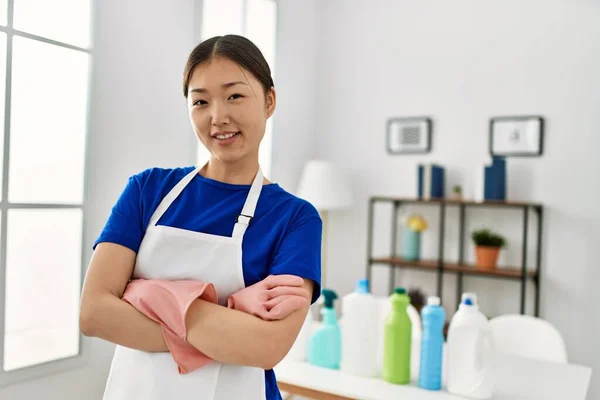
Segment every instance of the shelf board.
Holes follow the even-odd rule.
[[[468,275],[490,276],[511,279],[522,279],[522,270],[518,267],[499,267],[492,271],[488,271],[476,269],[474,265],[451,263],[445,262],[442,267],[443,271],[448,272],[462,273]],[[438,269],[438,260],[420,260],[416,261],[410,260],[406,260],[397,258],[372,258],[371,262],[375,264],[386,264],[405,268],[435,271]],[[535,278],[538,274],[533,270],[526,270],[526,278]]]
[[[455,200],[448,198],[424,200],[416,198],[402,198],[379,196],[370,197],[372,201],[393,202],[419,204],[427,204],[438,205],[443,204],[452,206],[453,205],[459,205],[479,207],[488,207],[511,208],[520,208],[527,207],[540,208],[543,206],[538,203],[534,203],[514,201],[491,201],[489,200],[480,202],[472,200]]]

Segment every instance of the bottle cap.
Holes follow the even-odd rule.
[[[462,294],[461,299],[461,303],[467,305],[477,305],[477,295],[474,293],[470,292],[466,292]]]
[[[406,289],[402,287],[398,287],[394,289],[394,293],[396,294],[400,294],[402,295],[406,294]]]
[[[358,293],[369,293],[369,281],[366,279],[361,279],[357,281],[357,282],[355,291]]]
[[[427,299],[427,305],[432,306],[438,306],[441,304],[441,300],[439,297],[435,296],[429,296]]]

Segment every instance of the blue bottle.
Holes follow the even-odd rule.
[[[339,296],[332,290],[325,289],[321,292],[324,298],[324,307],[321,311],[322,317],[321,325],[312,335],[309,343],[308,362],[313,365],[333,369],[339,369],[341,358],[341,333],[337,317],[336,312],[333,306],[334,301]]]
[[[440,390],[442,385],[442,371],[443,349],[444,340],[443,331],[446,314],[444,309],[440,304],[440,297],[430,296],[426,305],[421,312],[423,331],[421,345],[420,367],[418,383],[419,387],[430,390]]]

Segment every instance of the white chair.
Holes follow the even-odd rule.
[[[559,331],[551,324],[547,321],[539,318],[525,315],[510,314],[496,317],[491,319],[490,323],[496,351],[503,354],[508,354],[546,361],[551,361],[567,363],[567,352],[565,343],[563,338]]]

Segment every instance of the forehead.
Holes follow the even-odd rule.
[[[189,88],[204,88],[208,90],[215,90],[220,89],[223,84],[239,81],[249,83],[254,87],[258,82],[251,73],[236,63],[226,58],[219,57],[203,63],[196,66],[190,78]]]

